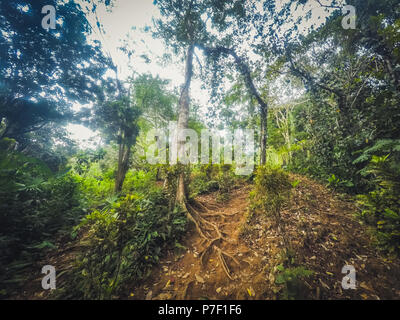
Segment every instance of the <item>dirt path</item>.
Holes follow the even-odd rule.
[[[283,211],[282,216],[286,226],[286,237],[292,245],[293,264],[313,271],[313,275],[305,280],[298,297],[308,299],[400,299],[400,260],[391,261],[380,255],[372,245],[365,226],[361,225],[353,215],[357,210],[352,202],[341,199],[331,191],[310,179],[297,175],[290,176],[300,182],[293,192],[291,201]],[[282,254],[283,243],[282,236],[278,234],[271,219],[259,214],[244,228],[245,214],[247,210],[250,185],[234,190],[229,201],[224,205],[218,204],[213,194],[197,198],[210,209],[201,213],[218,225],[229,241],[222,241],[220,248],[230,254],[238,263],[232,259],[226,258],[232,280],[226,275],[216,254],[211,254],[203,267],[199,256],[203,249],[201,238],[194,229],[189,231],[184,243],[187,249],[185,253],[178,256],[170,253],[153,272],[151,277],[140,286],[132,289],[129,295],[129,299],[279,299],[285,290],[285,284],[277,284],[276,279],[279,273],[276,267],[284,261]],[[357,289],[342,290],[341,282],[344,275],[341,271],[344,265],[353,265],[356,271]]]
[[[215,253],[211,252],[207,257],[203,268],[199,254],[204,250],[204,242],[194,228],[188,232],[188,236],[183,244],[187,249],[185,253],[177,257],[170,253],[154,271],[152,277],[143,285],[135,290],[133,298],[140,299],[150,298],[163,299],[195,299],[202,298],[215,299],[219,298],[230,299],[240,298],[237,294],[239,285],[246,286],[251,280],[241,277],[243,270],[251,269],[251,261],[245,260],[253,255],[247,246],[239,241],[239,227],[244,221],[244,213],[247,207],[249,187],[233,190],[231,198],[225,205],[218,204],[215,200],[214,195],[201,196],[196,199],[210,208],[208,212],[202,211],[202,215],[217,225],[226,239],[222,241],[219,247],[237,260],[238,264],[231,258],[225,257],[231,276],[233,280],[229,279],[222,266],[222,262]]]

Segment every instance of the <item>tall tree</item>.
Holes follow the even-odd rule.
[[[155,24],[156,28],[154,35],[164,40],[167,46],[173,49],[176,54],[183,54],[185,63],[185,76],[183,85],[181,89],[178,105],[178,130],[188,128],[190,108],[190,86],[194,72],[193,63],[196,56],[195,49],[198,44],[204,43],[213,37],[211,30],[223,33],[230,28],[228,21],[236,11],[242,8],[243,1],[205,0],[206,1],[182,0],[157,0],[156,2],[160,10],[162,18],[157,20]],[[204,261],[210,250],[215,250],[228,277],[232,278],[225,260],[224,256],[232,257],[221,250],[218,246],[219,242],[223,241],[223,236],[217,225],[205,220],[190,204],[187,200],[187,192],[185,184],[185,176],[184,169],[178,176],[176,196],[176,201],[182,208],[186,209],[188,219],[193,222],[199,234],[206,241],[206,246],[201,255],[201,260]],[[185,147],[186,137],[177,136],[177,151],[178,159],[183,154]],[[214,230],[209,233],[210,227]]]
[[[118,146],[118,159],[114,191],[117,193],[121,192],[124,180],[129,167],[132,150],[138,134],[138,128],[137,121],[140,114],[140,110],[134,103],[130,95],[130,88],[128,92],[117,77],[117,80],[113,79],[109,79],[104,89],[105,93],[105,97],[98,102],[92,110],[92,117],[89,118],[89,122],[92,127],[101,131],[108,141],[116,142]]]
[[[99,42],[88,43],[87,37],[91,30],[85,14],[80,5],[72,1],[64,2],[51,0],[26,2],[18,1],[2,1],[0,7],[0,61],[1,59],[0,72],[0,137],[10,137],[18,140],[27,133],[38,130],[50,122],[66,120],[73,118],[73,113],[71,107],[73,103],[87,103],[95,100],[100,91],[98,83],[108,66],[108,61],[103,54]],[[56,10],[56,29],[43,29],[42,24],[43,17],[42,8],[46,5],[52,5]]]
[[[194,72],[193,71],[193,63],[195,55],[195,47],[199,48],[199,44],[207,43],[211,41],[215,38],[214,34],[219,33],[224,34],[231,26],[230,19],[234,19],[238,12],[243,12],[244,1],[240,0],[235,1],[217,0],[194,1],[192,0],[157,0],[155,2],[159,8],[162,18],[156,21],[154,36],[163,39],[167,45],[177,54],[184,54],[185,58],[185,75],[184,82],[182,86],[178,106],[178,130],[188,128],[190,97],[190,86]],[[184,184],[184,173],[181,173],[178,179],[178,184],[176,200],[183,205],[186,200],[187,191]],[[177,150],[178,158],[183,154],[186,138],[177,136]]]

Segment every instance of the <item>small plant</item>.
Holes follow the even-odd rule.
[[[170,214],[168,210],[169,199],[162,190],[156,189],[145,196],[138,194],[130,194],[110,203],[110,206],[101,210],[95,210],[85,217],[76,229],[85,229],[85,236],[81,241],[81,245],[85,248],[78,260],[74,275],[71,281],[71,287],[67,288],[67,292],[75,292],[76,296],[88,299],[109,299],[123,290],[125,284],[146,278],[151,273],[151,267],[156,264],[163,253],[166,246],[181,248],[179,243],[180,237],[186,229],[186,215],[177,207]]]
[[[198,195],[205,194],[216,191],[219,189],[218,181],[215,180],[216,176],[211,174],[211,164],[204,167],[206,168],[201,168],[192,173],[190,185],[191,197],[194,197]]]
[[[292,184],[290,183],[288,175],[283,170],[276,168],[271,168],[264,166],[260,166],[257,170],[254,188],[250,195],[250,196],[253,201],[252,209],[260,208],[266,214],[278,217],[280,214],[281,207],[289,200]]]
[[[358,195],[358,203],[361,208],[360,217],[370,225],[374,226],[378,245],[384,250],[390,254],[397,255],[400,253],[400,166],[392,159],[388,155],[384,156],[373,156],[367,168],[366,173],[372,175],[377,188],[365,195]]]
[[[296,267],[286,268],[281,264],[276,267],[278,273],[275,280],[275,283],[284,286],[283,290],[281,294],[281,298],[285,300],[304,299],[306,296],[306,289],[304,285],[304,279],[310,277],[314,272],[301,266]]]
[[[255,212],[259,210],[268,216],[272,216],[275,221],[276,227],[281,236],[286,249],[290,249],[290,245],[285,234],[285,225],[281,218],[281,207],[289,201],[292,185],[290,182],[288,174],[281,169],[277,168],[271,168],[267,166],[258,166],[256,174],[254,187],[250,195],[250,197],[252,204],[249,210]]]
[[[291,182],[292,187],[295,188],[299,185],[301,181],[299,180],[295,180]]]
[[[327,186],[332,188],[335,190],[340,190],[338,189],[345,190],[347,189],[345,188],[350,188],[354,186],[354,185],[351,181],[347,180],[342,180],[339,178],[334,175],[336,174],[332,174],[328,179],[328,183]]]
[[[226,164],[224,164],[219,166],[219,173],[217,179],[219,190],[217,197],[217,201],[222,202],[229,200],[231,192],[235,184],[235,177],[233,171],[232,165]]]
[[[245,222],[240,226],[239,235],[240,238],[245,238],[250,235],[251,235],[254,230],[252,226],[249,223]]]

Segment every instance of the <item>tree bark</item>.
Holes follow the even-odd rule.
[[[181,93],[179,101],[179,108],[177,128],[178,132],[177,137],[177,148],[178,160],[182,156],[184,152],[186,139],[184,137],[180,137],[179,132],[181,130],[188,129],[189,111],[190,96],[189,94],[191,81],[193,73],[193,60],[194,46],[195,45],[191,44],[187,51],[185,67],[185,81]],[[187,192],[185,184],[185,173],[182,171],[179,175],[178,179],[176,199],[177,203],[182,204],[186,203]]]
[[[129,168],[129,161],[131,150],[131,145],[130,144],[126,144],[122,142],[119,147],[118,161],[118,165],[115,182],[115,186],[114,190],[116,194],[122,191],[122,188],[125,177],[127,172]]]
[[[260,117],[260,165],[265,165],[266,163],[266,158],[267,138],[267,111],[263,108],[261,108]]]

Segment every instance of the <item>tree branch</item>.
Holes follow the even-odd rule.
[[[229,55],[233,57],[239,71],[244,78],[247,87],[250,92],[256,99],[260,106],[260,109],[265,112],[268,108],[267,104],[262,98],[255,86],[251,76],[251,73],[247,65],[243,60],[243,58],[239,57],[233,49],[220,46],[213,48],[207,47],[201,44],[196,44],[197,47],[203,50],[206,54],[219,56],[223,54]]]

